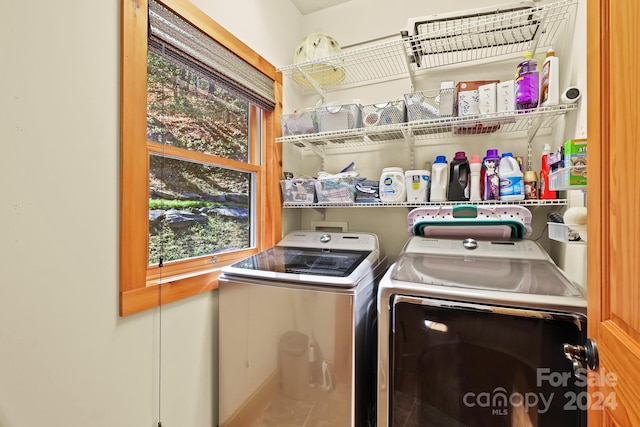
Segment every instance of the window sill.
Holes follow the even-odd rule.
[[[120,292],[120,315],[125,316],[152,308],[188,297],[219,288],[218,287],[218,277],[220,274],[220,267],[196,274],[185,274],[161,279],[163,280],[161,285],[158,280],[154,280],[155,284],[148,284],[146,287]]]

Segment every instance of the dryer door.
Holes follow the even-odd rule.
[[[563,343],[583,342],[586,337],[586,319],[582,314],[550,312],[395,295],[391,304],[390,371],[390,426],[438,426],[459,427],[540,426],[559,425],[586,426],[586,380],[576,378],[573,374],[572,363],[563,355]]]

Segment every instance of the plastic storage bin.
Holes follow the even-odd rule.
[[[346,130],[358,128],[362,127],[361,107],[356,104],[345,104],[343,105],[329,105],[321,107],[315,110],[318,123],[318,128],[319,132],[324,132]]]
[[[315,202],[316,186],[315,188],[316,179],[289,179],[280,181],[282,190],[283,200],[284,204],[311,204]]]
[[[341,178],[337,179],[320,179],[316,181],[316,194],[318,203],[352,203],[355,199],[355,188],[358,181],[356,178]]]
[[[561,169],[558,170],[549,174],[549,189],[553,191],[572,190],[582,190],[586,189],[587,169],[586,165],[582,166],[573,166]]]
[[[404,100],[367,105],[361,107],[362,113],[362,123],[363,127],[369,127],[394,124],[402,123],[406,122],[406,110]]]
[[[586,225],[578,225],[552,222],[548,222],[549,237],[550,239],[566,243],[586,243],[587,236],[586,235]]]
[[[286,136],[310,134],[317,133],[317,123],[314,111],[304,111],[300,112],[295,112],[291,114],[283,115],[280,117],[282,130],[282,136]]]

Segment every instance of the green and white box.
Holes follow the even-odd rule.
[[[568,184],[570,185],[582,186],[587,184],[587,139],[573,139],[565,142],[564,147],[564,167],[569,168],[568,179]]]

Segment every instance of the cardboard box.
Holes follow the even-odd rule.
[[[497,83],[492,83],[488,84],[479,86],[479,114],[490,114],[496,112],[496,97]]]
[[[514,80],[511,80],[503,82],[497,84],[496,99],[496,108],[497,112],[507,112],[515,110],[515,101],[514,84]]]
[[[456,87],[456,91],[458,95],[457,112],[458,116],[462,117],[470,115],[475,115],[479,114],[480,100],[479,88],[482,86],[494,83],[499,83],[499,80],[488,80],[484,81],[462,81],[457,83]]]
[[[564,147],[564,167],[569,168],[568,181],[568,185],[587,185],[587,139],[574,139],[565,142]]]
[[[457,113],[458,117],[472,116],[480,114],[480,97],[479,88],[482,86],[497,83],[499,83],[499,80],[487,80],[483,81],[467,81],[457,82],[456,89],[458,95],[457,102]],[[461,126],[455,125],[455,134],[472,134],[491,133],[496,131],[500,128],[500,124],[496,124],[492,119],[488,121],[479,121],[473,124]]]

